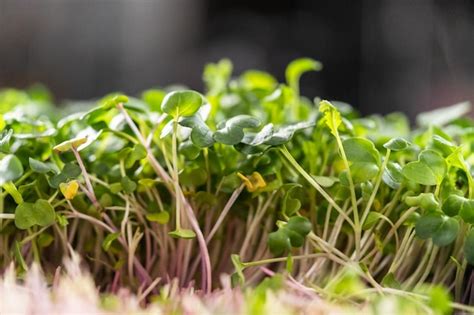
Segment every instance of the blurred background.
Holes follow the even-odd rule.
[[[58,100],[95,98],[113,90],[133,94],[150,87],[181,83],[196,89],[202,89],[201,73],[205,63],[228,57],[234,62],[235,74],[252,67],[267,70],[283,81],[285,65],[296,57],[312,57],[324,63],[323,72],[304,74],[301,85],[302,93],[310,97],[318,96],[348,102],[364,113],[384,113],[400,110],[412,116],[418,112],[467,100],[474,101],[474,1],[408,0],[317,1],[307,0],[268,1],[246,0],[95,0],[0,0],[0,87],[25,87],[36,82],[41,82],[50,88]]]

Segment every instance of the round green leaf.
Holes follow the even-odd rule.
[[[426,239],[431,238],[438,229],[443,223],[443,218],[441,214],[437,213],[430,213],[419,218],[415,226],[416,235],[422,239]]]
[[[348,160],[354,163],[369,163],[377,165],[380,163],[380,155],[374,145],[371,141],[364,138],[357,137],[353,137],[347,139],[343,141],[343,145],[346,156]]]
[[[430,213],[426,215],[419,218],[415,226],[416,235],[421,238],[424,239],[432,238],[434,244],[438,246],[445,246],[453,242],[456,238],[459,231],[459,223],[456,219],[445,216],[439,213]]]
[[[466,199],[462,204],[462,205],[459,211],[459,214],[463,220],[467,223],[474,224],[474,200],[470,200]]]
[[[283,229],[284,233],[286,233],[286,234],[290,241],[291,246],[294,247],[299,247],[303,246],[305,237],[303,236],[297,232],[289,229]]]
[[[416,161],[409,163],[403,167],[402,173],[407,179],[419,184],[431,186],[430,185],[437,185],[437,179],[435,175],[427,165],[420,162]]]
[[[465,214],[473,213],[474,211],[474,201],[471,201],[461,196],[453,194],[448,197],[444,202],[442,208],[443,212],[449,216],[454,216],[458,215],[461,209],[465,207],[466,207],[466,210],[464,210]]]
[[[444,246],[448,245],[453,242],[456,238],[458,234],[460,226],[458,221],[454,218],[444,218],[443,222],[434,234],[433,237],[433,243],[438,246]]]
[[[27,229],[35,225],[46,226],[54,223],[55,217],[55,213],[53,208],[47,200],[40,199],[33,203],[25,202],[17,206],[15,213],[15,225],[20,229]]]
[[[312,229],[312,225],[310,221],[306,218],[301,216],[294,216],[289,219],[287,225],[284,227],[290,230],[294,231],[303,236],[306,236]]]
[[[197,112],[200,107],[204,104],[204,100],[203,96],[199,93],[191,90],[184,90],[180,91],[174,91],[167,94],[164,98],[162,102],[161,107],[162,111],[168,114],[174,118],[182,117],[191,116]]]
[[[47,163],[34,159],[30,157],[29,159],[29,163],[30,167],[34,172],[41,173],[46,173],[51,172],[55,173],[59,171],[58,170],[57,166],[51,163]]]
[[[416,183],[429,186],[440,184],[445,174],[447,169],[447,165],[445,160],[440,154],[435,151],[431,150],[425,150],[420,153],[418,161],[410,162],[403,168],[402,173],[406,178]]]
[[[268,242],[269,248],[271,252],[272,253],[277,256],[282,255],[285,251],[290,249],[291,247],[290,239],[286,233],[280,230],[278,230],[278,231],[270,233],[268,238]]]
[[[208,147],[214,144],[213,133],[198,114],[193,116],[184,118],[178,123],[185,127],[192,128],[191,135],[191,140],[196,146],[201,147]]]

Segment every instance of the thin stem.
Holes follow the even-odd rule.
[[[335,137],[346,169],[347,171],[352,204],[354,219],[355,248],[356,258],[357,260],[360,254],[361,232],[362,231],[361,226],[359,219],[359,216],[357,204],[357,199],[355,189],[355,187],[350,169],[349,163],[341,140],[338,133],[337,128]]]
[[[294,168],[314,187],[328,202],[333,208],[337,210],[342,217],[354,228],[354,223],[341,208],[333,199],[329,194],[325,192],[323,188],[314,180],[314,178],[303,169],[294,158],[284,145],[280,150],[283,155]]]
[[[275,257],[277,258],[272,258],[255,261],[248,262],[242,263],[245,267],[254,267],[256,266],[279,262],[284,262],[288,260],[288,257]],[[316,253],[314,254],[300,255],[292,256],[292,259],[296,260],[305,259],[315,258],[326,257],[329,255],[325,253]]]
[[[383,173],[388,163],[391,151],[392,150],[388,149],[386,154],[380,170],[377,176],[374,188],[364,211],[362,215],[361,222],[363,224],[367,217],[369,213],[376,196],[380,185],[382,180]]]
[[[203,235],[196,218],[193,210],[187,201],[180,187],[174,187],[179,189],[175,191],[172,187],[173,181],[161,166],[154,156],[148,144],[127,112],[124,108],[122,103],[118,103],[117,107],[124,116],[127,123],[139,140],[141,144],[145,147],[150,164],[157,174],[157,175],[161,177],[171,193],[175,195],[176,198],[181,200],[191,225],[196,235],[200,250],[203,269],[203,290],[210,293],[212,289],[212,273],[209,252]]]
[[[147,156],[150,162],[150,164],[157,174],[163,179],[165,183],[169,184],[171,181],[170,177],[156,159],[153,154],[146,140],[142,135],[128,113],[124,108],[122,103],[118,103],[117,107],[123,115],[127,123],[141,143],[145,148],[147,152]]]
[[[13,219],[11,220],[15,219],[15,214],[5,213],[0,213],[0,223],[2,219]]]
[[[212,192],[211,191],[211,176],[209,164],[208,149],[209,148],[204,148],[203,151],[205,163],[206,171],[207,175],[207,179],[206,188],[208,193]]]
[[[217,231],[222,223],[224,219],[237,199],[240,194],[244,188],[246,186],[242,183],[241,186],[235,190],[224,207],[223,211],[222,211],[217,220],[215,224],[206,238],[206,242],[209,243],[209,242]]]
[[[172,155],[173,171],[172,175],[173,175],[174,188],[176,192],[180,189],[179,180],[178,158],[177,153],[177,134],[178,120],[174,119],[173,123],[172,144]],[[181,230],[181,223],[180,219],[181,213],[181,198],[176,198],[176,229],[177,231]]]
[[[87,171],[84,164],[82,159],[79,153],[75,147],[72,147],[72,151],[75,157],[78,162],[80,168],[83,175],[88,192],[89,192],[88,197],[89,197],[96,208],[100,208],[100,204],[99,204],[95,195],[94,190]]]

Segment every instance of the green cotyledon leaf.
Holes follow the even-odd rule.
[[[403,168],[402,173],[407,179],[419,184],[430,186],[440,184],[447,170],[447,165],[445,160],[440,154],[433,150],[428,149],[421,152],[419,155],[418,161],[411,162],[407,164]]]
[[[55,219],[55,213],[53,208],[47,200],[39,199],[34,203],[24,202],[20,204],[16,207],[15,214],[15,224],[17,228],[22,229],[27,229],[35,225],[46,226],[54,223]]]
[[[245,145],[256,147],[261,146],[265,147],[272,146],[276,146],[284,144],[290,141],[296,132],[313,127],[315,123],[311,121],[304,121],[299,123],[291,124],[279,127],[275,127],[272,123],[265,125],[259,132],[255,133],[247,133],[241,141]]]
[[[456,238],[459,231],[459,223],[456,219],[445,216],[438,212],[431,212],[419,218],[415,226],[416,235],[422,239],[432,238],[434,244],[438,246],[445,246],[453,242]]]
[[[73,148],[77,149],[79,146],[87,142],[87,137],[77,137],[69,140],[67,140],[57,145],[53,148],[53,150],[60,153],[68,151],[72,149]]]
[[[360,137],[351,137],[342,142],[346,156],[350,164],[351,175],[355,183],[359,183],[364,182],[373,178],[376,176],[379,170],[380,160],[380,155],[371,141]]]
[[[218,125],[218,130],[214,134],[214,140],[221,143],[229,145],[234,145],[239,143],[244,137],[244,129],[249,128],[256,128],[260,126],[260,122],[257,118],[247,115],[238,115]]]
[[[457,195],[453,194],[448,197],[444,202],[442,208],[443,212],[449,216],[454,216],[458,215],[467,223],[474,224],[474,200],[470,199]]]
[[[179,123],[181,125],[192,129],[191,134],[191,141],[197,146],[201,148],[212,146],[214,143],[213,133],[203,120],[199,115],[195,115],[183,118]]]
[[[281,230],[276,230],[278,231],[272,232],[270,233],[268,237],[268,245],[270,250],[274,255],[279,256],[283,254],[283,253],[291,248],[291,244],[290,239],[287,234],[287,233]]]
[[[295,192],[297,189],[302,187],[301,185],[297,184],[287,184],[281,187],[285,189],[285,193],[282,200],[282,211],[285,215],[290,216],[294,215],[301,207],[301,201],[293,196]]]
[[[391,139],[383,145],[386,149],[390,149],[392,151],[400,151],[405,150],[411,146],[411,143],[404,139],[400,137],[396,137],[396,138]]]
[[[292,247],[301,247],[307,234],[311,231],[312,227],[311,222],[307,218],[299,216],[292,216],[285,225],[281,226],[278,230],[269,234],[268,241],[269,248],[271,252],[275,255],[281,255]]]
[[[167,94],[162,101],[161,108],[163,112],[168,114],[175,119],[179,117],[185,117],[194,115],[204,103],[204,97],[199,93],[195,91],[191,90],[181,90],[177,91],[174,91]]]
[[[389,161],[386,166],[383,173],[382,178],[382,179],[386,185],[393,189],[398,189],[403,181],[404,177],[402,174],[402,168],[399,163]]]
[[[43,173],[43,174],[52,172],[53,173],[58,173],[59,171],[58,167],[55,164],[47,162],[43,162],[32,158],[30,156],[29,160],[29,164],[31,169],[35,172],[39,173]]]

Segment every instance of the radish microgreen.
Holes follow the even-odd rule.
[[[157,88],[144,91],[139,99],[114,92],[96,101],[71,103],[63,107],[55,107],[42,95],[9,89],[0,91],[0,260],[4,266],[14,262],[22,272],[34,261],[48,272],[73,250],[81,255],[94,276],[97,286],[105,290],[120,283],[146,295],[152,294],[159,278],[161,287],[196,288],[208,293],[219,286],[221,274],[234,272],[233,283],[244,288],[258,284],[266,276],[277,274],[303,291],[359,306],[374,303],[384,295],[415,299],[425,307],[443,309],[447,306],[472,311],[461,296],[471,272],[467,265],[474,263],[474,181],[472,177],[474,121],[464,116],[470,107],[467,103],[421,114],[413,130],[403,114],[360,116],[356,110],[344,102],[305,98],[300,91],[300,82],[305,72],[321,70],[321,63],[304,57],[289,64],[285,72],[286,82],[279,83],[273,75],[253,69],[236,75],[229,59],[207,65],[204,72],[205,89],[204,93],[175,87]],[[453,290],[457,303],[448,302],[440,285]],[[443,302],[437,307],[433,301],[438,295]]]

